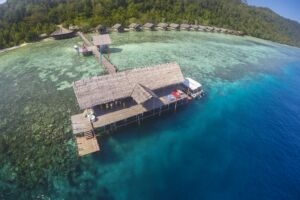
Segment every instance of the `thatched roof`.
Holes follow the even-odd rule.
[[[90,108],[94,106],[103,104],[120,99],[130,97],[134,98],[137,103],[143,102],[155,95],[151,90],[154,90],[183,82],[184,79],[180,68],[177,63],[168,63],[159,65],[148,67],[139,68],[102,76],[97,76],[89,79],[76,81],[73,84],[74,91],[77,98],[78,103],[81,109]]]
[[[167,23],[159,23],[157,26],[157,27],[166,28],[169,26]]]
[[[74,32],[63,27],[59,27],[59,29],[52,33],[51,32],[51,36],[55,36],[67,34],[73,33]]]
[[[190,28],[195,29],[199,29],[199,26],[197,25],[191,25]]]
[[[153,97],[152,93],[145,89],[146,88],[139,84],[136,84],[132,92],[131,97],[139,104],[140,104],[145,102]]]
[[[109,34],[105,34],[101,35],[97,35],[92,37],[92,41],[95,46],[110,45],[112,43]]]
[[[179,28],[179,24],[171,23],[170,26],[172,28]]]
[[[155,27],[153,23],[147,23],[143,25],[145,26],[143,27],[148,28],[154,28]]]
[[[142,25],[135,23],[133,23],[129,25],[129,28],[139,29],[141,26]]]
[[[190,27],[190,25],[188,24],[182,24],[181,23],[180,28],[187,29],[191,28]]]
[[[122,28],[122,25],[117,23],[118,24],[116,24],[111,28],[116,29]]]

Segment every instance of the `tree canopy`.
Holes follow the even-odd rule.
[[[67,26],[71,24],[80,26],[82,29],[87,30],[100,24],[111,26],[116,23],[127,25],[132,22],[137,22],[141,23],[150,22],[157,23],[162,21],[167,22],[198,24],[217,26],[242,31],[249,35],[278,42],[296,46],[300,46],[300,24],[296,22],[282,17],[267,8],[260,8],[247,5],[246,0],[6,0],[8,1],[0,6],[0,49],[10,47],[25,42],[29,42],[38,40],[40,34],[45,33],[49,34],[56,29],[56,24],[63,24]]]

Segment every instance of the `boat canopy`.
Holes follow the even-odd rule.
[[[183,83],[184,85],[192,90],[195,90],[201,87],[202,85],[198,82],[190,78],[185,78],[184,82]]]

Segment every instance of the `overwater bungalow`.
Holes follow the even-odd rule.
[[[106,26],[99,24],[101,25],[98,25],[95,29],[96,32],[100,34],[107,34],[108,32]]]
[[[160,23],[157,25],[157,29],[161,30],[165,30],[166,31],[167,30],[169,25],[166,23]]]
[[[155,116],[159,116],[163,113],[171,110],[176,111],[177,107],[185,104],[195,98],[201,97],[203,93],[201,84],[190,78],[184,78],[178,63],[168,63],[154,66],[138,68],[107,75],[99,76],[77,81],[73,83],[73,87],[76,98],[80,108],[86,111],[82,114],[75,115],[71,117],[73,132],[75,136],[78,148],[79,157],[100,150],[99,145],[95,135],[95,130],[99,133],[112,131],[129,124],[135,123],[140,124],[146,119]]]
[[[44,39],[48,37],[48,34],[46,33],[42,33],[44,34],[40,34],[39,37],[40,39]]]
[[[207,26],[206,28],[207,32],[214,32],[214,28],[210,26]]]
[[[199,30],[199,26],[197,25],[190,25],[190,30],[197,31]]]
[[[141,25],[137,23],[133,23],[129,25],[129,30],[134,31],[141,31],[142,29]]]
[[[101,53],[104,53],[108,51],[109,49],[109,45],[112,44],[111,38],[110,38],[109,34],[103,34],[101,35],[97,35],[92,37],[92,41],[93,45],[97,47]]]
[[[237,35],[240,36],[245,36],[245,33],[242,31],[237,31]]]
[[[78,31],[79,30],[79,26],[75,25],[70,25],[69,28],[69,30],[74,31]]]
[[[220,33],[221,31],[221,29],[217,27],[214,27],[214,32]]]
[[[112,28],[113,31],[121,33],[122,32],[124,32],[124,29],[122,25],[117,23],[118,24],[115,24]]]
[[[184,30],[189,31],[191,27],[189,24],[181,24],[180,26],[180,30]]]
[[[198,25],[198,30],[201,31],[206,31],[206,27],[201,25]]]
[[[146,23],[145,25],[144,23],[143,29],[145,30],[149,30],[153,31],[155,29],[155,25],[152,23]]]
[[[179,24],[171,23],[169,27],[171,30],[179,30],[180,26]]]
[[[52,33],[51,34],[50,36],[53,37],[58,40],[63,39],[65,39],[70,38],[75,36],[75,31],[72,31],[65,28],[61,26],[60,25],[59,29]]]
[[[227,29],[221,28],[221,31],[219,32],[223,33],[227,33]]]

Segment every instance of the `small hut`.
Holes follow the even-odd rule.
[[[221,29],[217,27],[214,27],[214,32],[220,33],[221,31]]]
[[[180,26],[180,30],[184,30],[189,31],[190,29],[190,25],[188,24],[181,24]]]
[[[122,32],[124,32],[124,29],[122,25],[118,23],[116,24],[112,27],[113,31],[121,33]]]
[[[179,30],[180,27],[179,24],[171,23],[169,27],[170,27],[171,30]]]
[[[197,25],[191,25],[190,28],[190,30],[197,31],[199,30],[199,26]]]
[[[240,36],[245,36],[246,34],[245,33],[241,31],[237,31],[237,35]]]
[[[221,33],[227,33],[227,29],[221,28]]]
[[[213,27],[207,26],[207,31],[210,32],[214,32],[214,28]]]
[[[44,39],[48,37],[48,34],[46,33],[42,33],[44,34],[40,34],[39,37],[40,39]]]
[[[132,31],[141,31],[142,29],[141,25],[136,23],[133,23],[129,25],[129,29]]]
[[[145,30],[149,30],[153,31],[155,29],[155,25],[152,23],[146,23],[145,25],[144,23],[143,29]]]
[[[199,25],[198,28],[199,31],[206,31],[206,27],[205,26]]]
[[[166,23],[160,23],[157,25],[157,29],[161,30],[165,30],[166,31],[168,27],[168,24]]]
[[[100,35],[94,36],[92,38],[93,45],[98,47],[100,51],[101,52],[103,53],[108,51],[109,50],[109,46],[112,42],[110,37],[109,34],[104,34]]]
[[[69,30],[74,31],[78,31],[79,29],[80,28],[76,25],[70,25],[69,28]]]
[[[75,36],[75,32],[67,29],[61,26],[60,28],[59,26],[59,29],[52,33],[51,36],[52,37],[53,37],[58,40],[61,39],[65,39],[70,38]]]
[[[98,25],[95,29],[95,31],[99,33],[100,34],[107,34],[107,30],[106,26],[99,24],[101,25]]]

